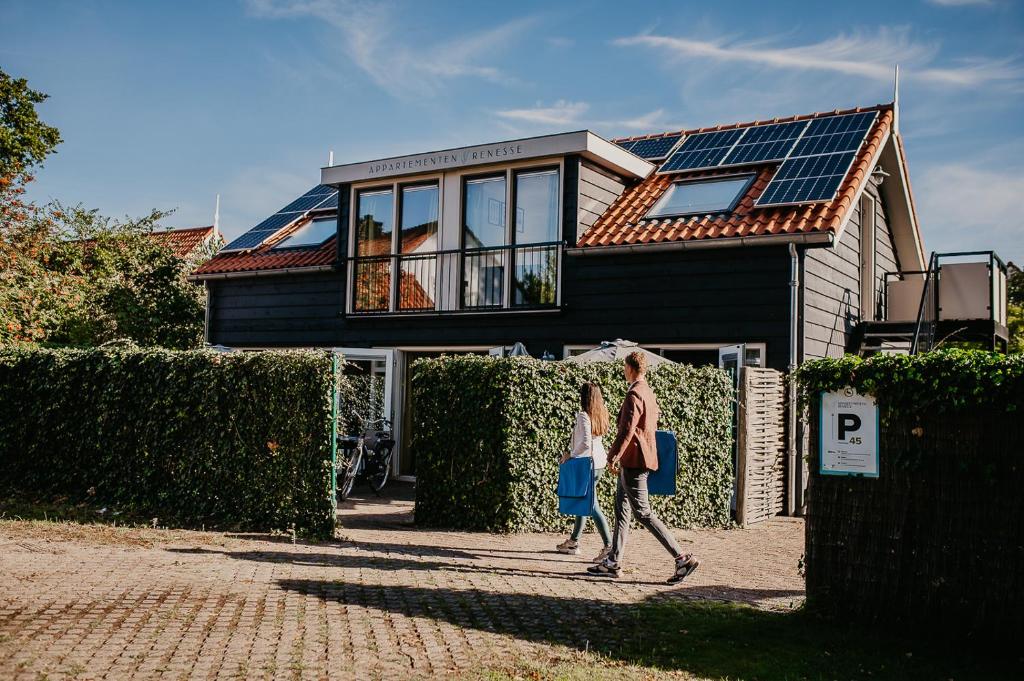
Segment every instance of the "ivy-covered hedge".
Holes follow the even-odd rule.
[[[1020,641],[1024,635],[1024,491],[1024,355],[1008,356],[979,351],[947,350],[914,356],[894,355],[811,361],[800,368],[797,374],[810,415],[811,437],[806,535],[806,565],[808,605],[827,614],[880,625],[918,628],[958,640]],[[876,398],[880,416],[880,471],[877,479],[819,475],[817,395],[848,386]]]
[[[334,517],[331,485],[332,383],[336,376],[328,352],[278,352],[218,354],[210,351],[13,349],[0,351],[0,483],[18,492],[88,499],[183,526],[216,526],[267,530],[294,527],[308,535],[325,536],[333,533]]]
[[[421,360],[413,365],[413,415],[411,448],[416,459],[417,482],[416,521],[420,525],[506,532],[564,530],[573,520],[557,512],[557,456],[568,448],[581,383],[588,380],[601,384],[613,421],[627,389],[620,364],[580,365],[520,358],[495,359],[470,355]],[[681,462],[676,497],[652,497],[652,504],[665,522],[676,527],[728,525],[732,484],[731,420],[733,393],[727,373],[715,368],[666,365],[650,372],[649,381],[661,407],[660,428],[676,431]],[[606,474],[599,485],[599,496],[606,513],[613,509],[614,477]]]

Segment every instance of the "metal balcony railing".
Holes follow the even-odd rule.
[[[908,322],[913,324],[912,353],[930,351],[940,342],[939,325],[955,329],[979,322],[993,323],[997,331],[1006,328],[1006,301],[1007,267],[992,250],[946,253],[931,253],[927,271],[886,272],[882,302],[882,319],[891,322]]]
[[[350,315],[434,314],[499,310],[521,310],[554,308],[558,307],[563,242],[542,243],[370,256],[356,256],[348,259],[351,294]]]

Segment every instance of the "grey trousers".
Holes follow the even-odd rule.
[[[647,482],[649,471],[642,468],[622,468],[620,472],[615,500],[615,524],[612,550],[608,557],[608,562],[617,565],[622,558],[630,530],[631,515],[635,515],[640,524],[650,531],[674,558],[681,556],[682,551],[668,529],[652,511],[649,504]]]

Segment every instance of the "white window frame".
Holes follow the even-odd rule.
[[[877,278],[876,274],[877,246],[876,203],[874,197],[865,192],[860,199],[860,312],[861,320],[870,321],[876,319]]]
[[[356,258],[356,232],[359,196],[364,193],[392,191],[392,229],[390,254],[392,258],[390,268],[394,269],[394,257],[398,254],[397,250],[401,231],[401,191],[404,186],[423,186],[435,184],[438,190],[438,241],[440,245],[440,235],[444,205],[443,174],[400,178],[385,182],[367,182],[352,186],[350,190],[348,237],[347,248],[350,266],[347,273],[346,314],[363,314],[363,312],[354,312],[355,264],[352,258]],[[398,278],[393,270],[390,275],[388,310],[373,314],[403,314],[396,310]],[[441,276],[435,276],[435,289],[434,298],[436,311],[440,303],[439,293]]]
[[[351,185],[349,191],[349,204],[347,252],[348,259],[345,314],[356,316],[363,314],[354,310],[354,262],[356,243],[355,235],[358,207],[358,196],[361,191],[392,188],[393,196],[392,220],[393,224],[392,251],[394,255],[400,229],[399,198],[400,186],[437,182],[439,189],[439,250],[463,250],[464,182],[467,178],[505,175],[506,184],[506,230],[515,229],[512,219],[515,174],[558,169],[557,241],[561,241],[564,228],[565,156],[546,156],[510,163],[454,168],[443,172],[362,181]],[[375,312],[374,316],[400,316],[431,315],[444,311],[458,311],[462,314],[476,315],[487,314],[543,314],[560,310],[562,304],[563,262],[558,263],[555,304],[550,308],[522,309],[511,306],[511,280],[514,263],[506,267],[502,307],[478,310],[462,308],[461,281],[457,281],[455,292],[445,290],[444,283],[448,279],[440,273],[452,258],[439,258],[436,280],[435,310],[399,312],[392,307],[396,297],[391,293],[388,311]],[[446,209],[455,202],[454,214]],[[397,278],[392,276],[391,286],[395,287]],[[460,261],[459,268],[459,280],[462,274]]]
[[[659,220],[700,215],[714,215],[731,213],[748,192],[756,177],[756,173],[737,173],[733,174],[692,179],[680,180],[671,183],[645,215],[644,220]],[[728,207],[716,210],[687,211],[661,214],[657,214],[659,207],[668,200],[677,187],[689,185],[704,185],[730,181],[740,179],[746,179],[745,183],[736,194]]]

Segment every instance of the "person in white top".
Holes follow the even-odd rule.
[[[594,489],[595,501],[594,509],[591,515],[604,544],[602,551],[592,561],[598,564],[605,559],[611,550],[611,538],[607,522],[596,498],[596,486],[606,466],[607,458],[601,437],[609,431],[610,420],[600,388],[596,384],[588,382],[581,385],[580,398],[581,410],[577,413],[575,426],[573,430],[570,450],[561,457],[560,464],[571,458],[584,457],[592,457],[595,471]],[[579,541],[586,523],[587,516],[577,516],[575,526],[569,539],[556,546],[558,552],[575,555],[579,554]]]

